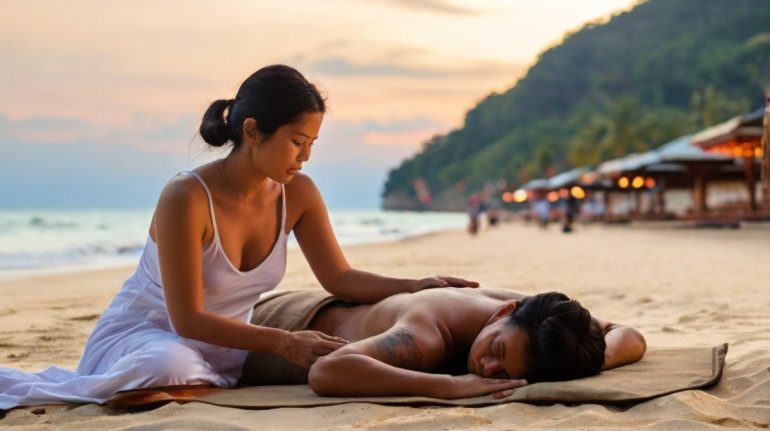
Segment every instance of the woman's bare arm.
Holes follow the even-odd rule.
[[[325,204],[318,189],[309,177],[298,174],[287,187],[287,195],[300,206],[299,217],[293,229],[298,242],[312,270],[324,289],[335,295],[357,303],[373,303],[395,294],[403,292],[414,292],[428,287],[447,285],[476,287],[477,283],[451,277],[440,278],[434,277],[417,280],[384,276],[352,268],[346,259],[333,232]]]

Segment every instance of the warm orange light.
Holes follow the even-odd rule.
[[[639,176],[638,176],[634,178],[632,182],[632,187],[637,189],[640,188],[644,186],[645,180],[643,177]]]
[[[569,191],[565,188],[563,188],[559,190],[559,197],[562,198],[567,198],[569,195]]]
[[[596,181],[597,177],[597,174],[593,172],[589,172],[581,176],[580,181],[585,184],[589,185]]]
[[[763,157],[762,156],[762,148],[760,147],[756,147],[754,150],[754,157],[759,158]]]
[[[575,198],[578,199],[582,199],[586,196],[585,192],[581,187],[577,186],[573,186],[570,190],[570,194]]]
[[[506,192],[502,194],[502,198],[503,202],[508,203],[514,202],[513,201],[513,194],[510,192]]]
[[[655,179],[651,177],[649,177],[645,180],[644,185],[645,187],[651,189],[655,187],[656,183]]]
[[[732,152],[732,156],[737,157],[741,157],[743,153],[742,149],[740,147],[736,146],[737,147],[733,147]]]
[[[626,188],[628,187],[630,182],[628,178],[624,176],[618,179],[618,186],[621,188]]]
[[[528,195],[527,191],[520,189],[518,190],[517,190],[512,194],[512,198],[514,202],[520,203],[526,201],[528,197]]]
[[[555,191],[552,191],[548,193],[547,198],[550,202],[556,202],[559,198],[559,193]]]

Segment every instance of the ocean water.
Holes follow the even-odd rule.
[[[48,271],[55,272],[133,264],[137,262],[147,238],[152,209],[105,210],[0,210],[0,278],[32,272]],[[334,231],[341,245],[372,243],[396,240],[442,230],[464,228],[467,218],[463,213],[391,212],[376,210],[330,210],[330,216]],[[292,234],[289,247],[298,247]]]

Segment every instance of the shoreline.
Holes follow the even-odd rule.
[[[573,297],[599,317],[640,328],[650,348],[712,346],[727,341],[730,345],[726,368],[720,384],[704,390],[680,392],[622,408],[594,404],[535,406],[518,402],[483,408],[406,407],[357,404],[301,409],[303,421],[296,420],[298,409],[244,410],[208,406],[197,403],[168,405],[159,409],[125,415],[97,405],[48,405],[46,415],[32,414],[33,407],[10,410],[0,426],[117,428],[128,424],[152,429],[189,427],[194,420],[212,427],[242,427],[257,423],[261,428],[305,429],[309,420],[319,429],[388,428],[408,429],[477,427],[494,430],[525,426],[541,428],[559,427],[664,428],[702,428],[717,424],[748,427],[765,426],[760,418],[770,418],[766,394],[770,388],[770,314],[770,273],[768,269],[770,232],[765,229],[651,229],[578,225],[574,233],[565,236],[554,226],[545,231],[516,222],[485,230],[473,238],[462,230],[450,230],[406,240],[343,247],[343,251],[353,267],[389,276],[417,278],[441,274],[469,278],[487,286],[533,293],[556,290]],[[36,372],[52,364],[74,369],[94,323],[134,267],[76,273],[40,275],[10,281],[0,280],[0,366]],[[319,285],[298,248],[289,251],[286,274],[277,289],[319,289]]]
[[[44,268],[25,268],[0,270],[0,292],[3,282],[9,282],[31,278],[59,275],[86,274],[94,272],[133,269],[138,265],[141,255],[133,257],[117,258],[106,261],[101,261],[72,265],[64,265]],[[433,231],[418,233],[399,238],[387,238],[377,241],[344,244],[340,244],[342,250],[352,249],[391,243],[404,243],[450,232],[463,231],[459,228],[446,228]],[[293,250],[300,250],[296,241],[289,241],[287,248],[289,252]]]
[[[339,219],[333,227],[338,235],[337,239],[343,248],[402,241],[447,230],[462,230],[460,220],[465,221],[465,214],[452,214],[457,219],[448,222],[442,213],[442,219],[436,219],[436,213],[421,213],[416,217],[410,213],[399,213],[389,214],[380,210],[358,209],[360,210],[331,210],[330,217]],[[23,278],[30,276],[53,274],[65,274],[105,269],[114,269],[126,266],[136,266],[148,239],[143,227],[141,238],[137,240],[140,245],[132,248],[132,253],[90,255],[82,256],[76,261],[60,260],[51,263],[27,262],[17,262],[15,268],[6,261],[0,261],[0,281],[4,281]],[[19,251],[10,249],[6,243],[5,249],[0,249],[0,258],[4,253],[12,258]],[[299,248],[294,236],[290,233],[288,244],[289,249]],[[88,241],[84,241],[83,248],[89,248]],[[76,215],[84,210],[72,210]],[[51,236],[64,233],[50,232]],[[439,227],[432,227],[431,223],[437,223]],[[15,241],[25,241],[22,236]],[[433,218],[421,219],[423,215]],[[19,242],[11,242],[18,247]],[[26,247],[20,247],[23,251]]]
[[[107,261],[90,262],[76,265],[65,265],[46,268],[25,268],[0,270],[0,283],[22,279],[54,275],[73,274],[79,274],[102,271],[133,269],[138,263],[140,255],[130,257],[116,257]],[[578,229],[593,229],[597,228],[610,229],[621,229],[663,231],[711,230],[715,231],[726,230],[746,230],[758,232],[768,232],[768,238],[770,242],[770,222],[741,222],[738,227],[695,226],[683,221],[634,221],[623,225],[613,225],[598,223],[577,223]],[[465,228],[444,228],[426,232],[417,233],[399,238],[384,238],[378,241],[348,243],[340,245],[343,251],[350,249],[388,244],[407,243],[447,233],[466,233]],[[289,241],[287,246],[288,250],[299,250],[298,244],[294,241]],[[520,219],[511,223],[534,229],[534,225],[523,223]],[[552,229],[556,230],[559,223],[553,222]],[[489,228],[486,224],[482,224],[482,229],[488,230]]]

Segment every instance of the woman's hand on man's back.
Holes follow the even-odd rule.
[[[455,287],[460,288],[467,287],[474,288],[479,287],[479,283],[474,281],[466,280],[461,278],[449,276],[435,276],[421,279],[416,281],[414,292],[416,292],[424,289],[446,287]]]

